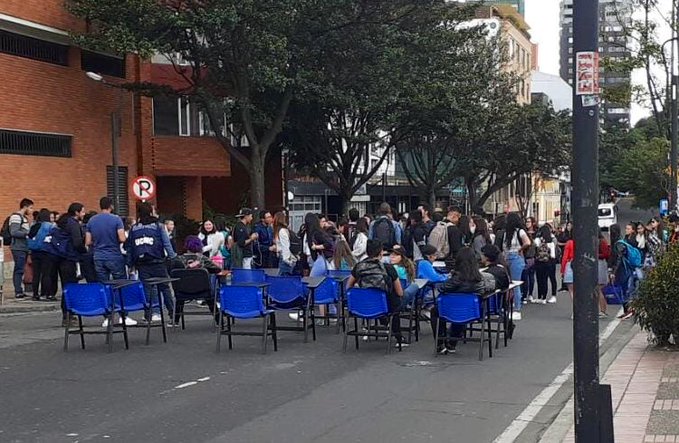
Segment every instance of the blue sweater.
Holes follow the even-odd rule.
[[[447,276],[443,274],[439,273],[434,269],[433,265],[430,261],[426,260],[419,260],[417,263],[417,277],[420,278],[430,280],[428,281],[436,283],[440,282],[444,282],[447,280]]]

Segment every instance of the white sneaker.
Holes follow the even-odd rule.
[[[125,317],[125,325],[128,326],[133,326],[137,325],[137,321],[129,317]],[[122,317],[119,317],[118,320],[118,324],[122,324]]]
[[[527,303],[536,303],[536,300],[532,297],[534,296],[528,296],[527,299]]]
[[[512,320],[516,321],[520,321],[522,318],[521,312],[516,311],[512,313]]]
[[[557,300],[555,296],[551,296],[547,301],[547,303],[552,304],[558,303],[557,302]]]
[[[107,318],[103,321],[102,326],[102,328],[108,328],[109,323],[109,319]]]
[[[546,299],[542,299],[538,301],[540,302],[539,303],[543,305],[547,304],[547,300]]]
[[[293,312],[291,313],[288,314],[288,315],[290,319],[295,321],[299,321],[303,318],[302,317],[299,313]]]
[[[159,322],[161,321],[161,317],[160,314],[153,314],[151,318],[151,321],[154,322]]]

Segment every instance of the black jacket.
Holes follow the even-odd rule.
[[[486,292],[486,288],[483,280],[479,281],[465,281],[460,278],[458,273],[456,272],[451,275],[451,277],[441,286],[440,290],[442,294],[451,293],[471,293],[482,294]]]
[[[488,267],[485,272],[491,274],[495,279],[495,288],[499,290],[505,290],[509,287],[510,283],[510,278],[508,272],[506,268],[500,265],[495,264]]]

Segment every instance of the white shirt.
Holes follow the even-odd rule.
[[[367,253],[366,253],[368,237],[365,233],[361,232],[357,233],[352,252],[352,254],[358,261],[362,261],[367,257]]]
[[[278,234],[278,237],[275,241],[279,257],[282,261],[291,266],[294,266],[298,259],[291,253],[290,248],[290,241],[289,230],[286,228],[281,228]]]
[[[209,252],[210,259],[220,253],[220,249],[225,243],[225,239],[223,233],[218,232],[208,234],[207,239],[207,243],[202,249],[204,253]],[[198,236],[202,242],[205,239],[205,235],[201,232]]]
[[[508,252],[519,253],[523,247],[523,243],[530,240],[525,230],[519,229],[518,236],[516,232],[515,232],[511,242],[511,246],[509,247]],[[520,236],[521,242],[519,239]]]

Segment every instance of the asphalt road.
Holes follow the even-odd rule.
[[[360,351],[341,352],[341,339],[333,329],[320,328],[317,342],[303,343],[301,332],[280,332],[279,351],[261,355],[258,337],[234,337],[235,349],[215,353],[216,336],[205,317],[192,317],[185,331],[171,331],[168,344],[161,343],[158,330],[153,330],[151,346],[144,346],[144,331],[132,330],[130,351],[124,351],[121,338],[115,337],[115,351],[109,355],[102,336],[87,336],[88,349],[81,351],[75,339],[68,354],[63,352],[59,313],[0,315],[0,442],[144,441],[197,442],[492,442],[546,386],[572,362],[572,327],[569,297],[562,292],[556,305],[532,305],[524,307],[524,315],[508,348],[500,348],[494,358],[477,361],[477,343],[461,344],[457,355],[435,357],[430,329],[423,324],[425,333],[418,342],[401,352],[385,355],[383,343],[361,343]],[[539,414],[517,441],[537,441],[567,398],[557,398]],[[630,322],[621,323],[610,340],[617,340],[632,327]],[[620,221],[638,216],[622,206]],[[603,320],[599,326],[604,329],[610,320]]]

